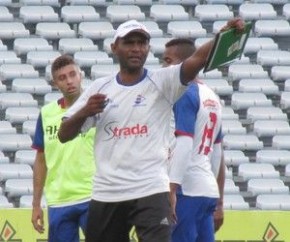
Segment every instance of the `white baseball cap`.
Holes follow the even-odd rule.
[[[150,38],[150,34],[146,26],[139,22],[135,20],[129,20],[119,25],[114,36],[113,42],[115,42],[118,38],[122,38],[126,36],[128,34],[132,32],[138,32],[144,34],[148,39]]]

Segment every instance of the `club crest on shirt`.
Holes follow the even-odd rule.
[[[143,102],[147,99],[145,97],[140,94],[138,94],[134,102],[133,106],[145,106],[147,105]]]

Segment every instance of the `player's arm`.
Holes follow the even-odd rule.
[[[43,190],[46,178],[47,170],[44,154],[45,153],[41,151],[37,151],[35,160],[33,168],[33,200],[32,204],[33,208],[32,213],[32,223],[36,231],[40,232],[38,233],[43,233],[44,231],[43,211],[41,207],[41,201],[43,193]]]
[[[223,203],[224,192],[225,176],[225,166],[223,150],[221,148],[221,157],[219,170],[217,178],[217,181],[220,195],[218,200],[216,210],[214,214],[215,230],[216,231],[220,230],[219,229],[222,225],[224,220]]]
[[[64,118],[58,132],[58,135],[60,142],[64,143],[74,138],[78,135],[80,131],[82,126],[88,117],[96,115],[98,113],[102,112],[105,107],[106,99],[106,95],[102,94],[97,94],[90,96],[86,104],[70,117],[68,118]]]
[[[182,81],[187,83],[195,79],[195,78],[205,65],[208,56],[213,45],[213,40],[210,40],[195,51],[192,56],[191,56],[184,61],[182,65],[181,74]],[[244,28],[244,21],[239,18],[235,18],[228,21],[226,26],[223,27],[221,31],[222,31],[226,30],[230,28],[236,28],[238,32],[242,31]]]

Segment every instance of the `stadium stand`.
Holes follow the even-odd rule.
[[[111,52],[112,38],[119,23],[125,20],[134,18],[140,20],[149,28],[151,35],[151,51],[146,62],[146,68],[160,68],[165,43],[175,37],[190,37],[197,48],[215,35],[231,16],[241,16],[254,24],[241,59],[224,67],[204,73],[200,72],[198,77],[219,95],[224,106],[222,113],[226,168],[225,209],[269,209],[290,210],[289,194],[260,194],[254,189],[264,189],[250,179],[261,179],[268,189],[277,182],[289,193],[290,179],[290,136],[289,132],[290,90],[290,57],[289,53],[290,19],[290,0],[110,0],[0,0],[0,9],[0,165],[26,165],[32,168],[35,152],[31,147],[35,121],[43,104],[62,97],[51,84],[50,62],[61,53],[72,54],[82,69],[84,78],[83,87],[87,87],[93,79],[118,72],[118,65]],[[0,183],[0,207],[31,207],[32,182],[31,178],[19,179],[14,178]],[[268,184],[274,178],[275,182]]]

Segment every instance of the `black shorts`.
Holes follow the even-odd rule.
[[[159,193],[146,197],[128,201],[111,203],[107,202],[101,202],[93,200],[90,202],[88,220],[86,232],[85,234],[86,242],[130,242],[129,233],[133,226],[135,226],[136,232],[139,242],[170,242],[170,225],[169,221],[170,209],[169,197],[168,193]]]

